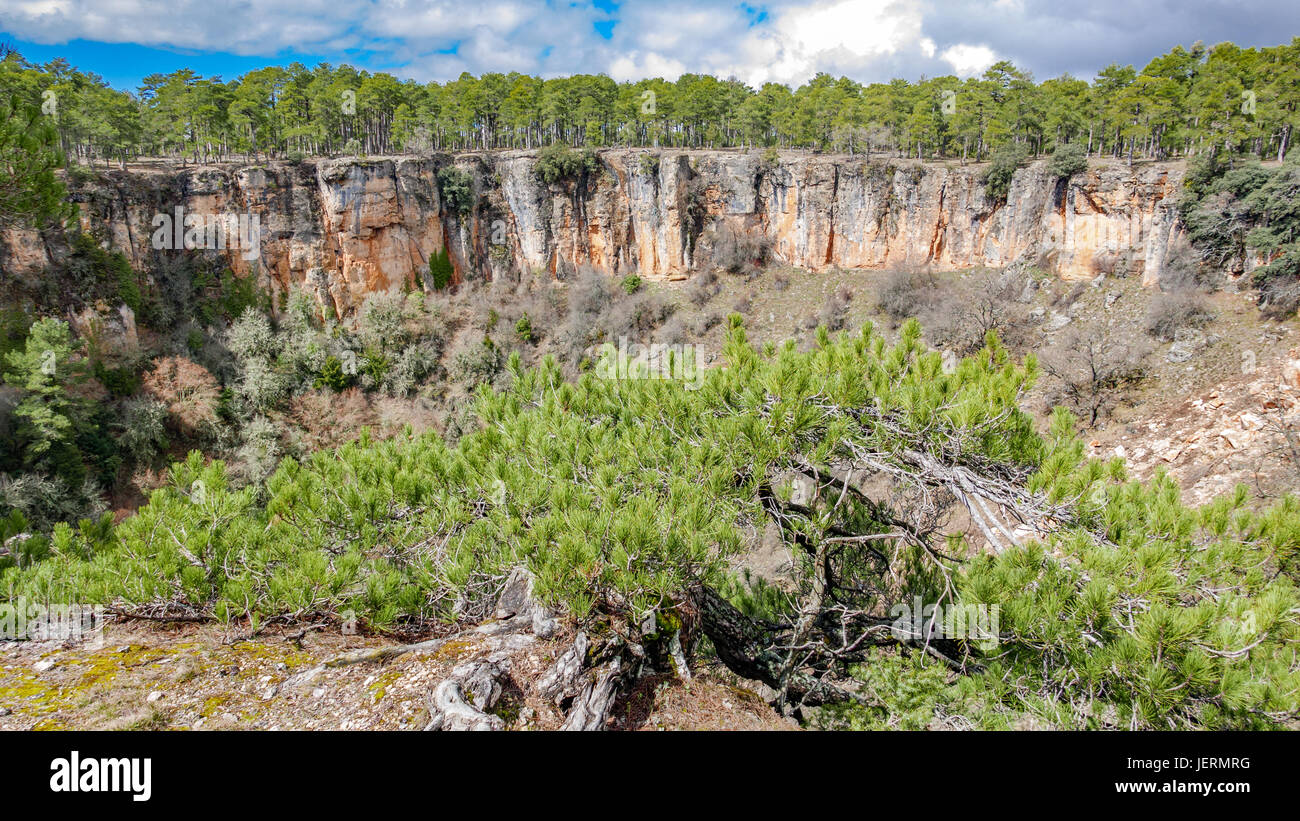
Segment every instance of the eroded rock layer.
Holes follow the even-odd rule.
[[[126,253],[139,269],[148,270],[176,246],[160,215],[185,226],[185,218],[255,218],[256,232],[227,231],[225,247],[194,251],[222,255],[231,269],[281,288],[302,284],[344,313],[373,291],[421,282],[431,256],[446,246],[458,279],[532,271],[563,277],[587,264],[610,274],[672,279],[752,256],[814,270],[830,267],[878,269],[904,263],[955,269],[1033,261],[1070,280],[1095,277],[1097,257],[1122,253],[1148,283],[1158,279],[1171,239],[1178,230],[1174,203],[1183,173],[1178,165],[1098,164],[1069,180],[1056,179],[1040,161],[1016,172],[1005,204],[988,199],[977,167],[786,152],[777,158],[755,151],[612,150],[599,153],[599,167],[581,177],[547,184],[538,179],[536,153],[514,152],[223,166],[112,171],[73,189],[84,223]],[[16,275],[36,275],[49,264],[49,250],[34,234],[11,230],[4,242],[4,267]],[[450,164],[471,184],[470,196],[444,197],[439,171]]]

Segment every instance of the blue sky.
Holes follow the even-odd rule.
[[[1041,79],[1068,71],[1086,77],[1110,62],[1138,64],[1178,44],[1231,40],[1242,45],[1276,45],[1300,34],[1300,2],[1261,0],[1245,5],[1218,0],[1101,0],[1068,6],[1056,0],[742,0],[483,0],[473,5],[445,0],[291,0],[275,3],[211,0],[0,0],[0,37],[39,63],[60,56],[122,88],[134,88],[145,75],[188,67],[201,74],[230,78],[266,64],[338,62],[424,81],[453,79],[462,72],[518,71],[549,76],[602,71],[620,80],[698,72],[737,77],[756,86],[767,81],[802,83],[821,70],[867,82],[945,74],[972,75],[999,59],[1011,59]]]
[[[61,57],[82,69],[99,74],[113,87],[134,90],[142,78],[154,73],[166,73],[185,66],[204,76],[220,75],[224,79],[232,79],[247,71],[263,67],[270,63],[291,63],[296,60],[310,66],[325,60],[325,56],[314,54],[301,54],[291,49],[274,56],[246,56],[217,51],[210,52],[182,49],[157,48],[130,43],[106,43],[90,40],[74,40],[61,44],[44,44],[26,41],[7,34],[0,36],[30,61],[42,63]]]

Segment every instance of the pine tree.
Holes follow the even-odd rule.
[[[25,103],[17,97],[5,97],[0,100],[0,227],[21,224],[43,227],[51,222],[67,218],[71,212],[64,187],[54,173],[64,162],[59,146],[58,133],[38,107]]]
[[[947,370],[911,320],[892,346],[871,327],[833,337],[822,328],[809,352],[787,344],[755,349],[733,315],[721,367],[708,370],[697,390],[671,380],[611,379],[593,372],[567,383],[553,359],[530,371],[512,354],[504,390],[479,389],[471,421],[453,446],[435,433],[356,443],[281,464],[264,488],[232,489],[225,465],[193,453],[139,512],[112,530],[111,539],[62,529],[48,557],[0,572],[5,596],[96,602],[218,619],[328,619],[350,609],[376,630],[475,620],[491,613],[499,580],[519,564],[533,572],[536,595],[578,626],[602,624],[603,652],[627,654],[627,664],[672,670],[669,648],[691,649],[704,636],[731,671],[769,684],[785,704],[829,706],[821,720],[829,726],[879,726],[895,714],[909,726],[929,726],[954,713],[981,727],[1036,725],[1066,728],[1264,728],[1295,720],[1300,673],[1295,657],[1300,501],[1291,496],[1260,509],[1244,487],[1198,510],[1184,506],[1171,478],[1131,482],[1122,460],[1089,460],[1069,412],[1058,410],[1045,436],[1018,404],[1039,373],[1033,357],[1017,365],[991,332],[983,349]],[[796,575],[779,590],[730,573],[756,526],[769,522],[787,549]],[[968,611],[997,617],[964,625]]]
[[[435,291],[442,291],[453,281],[454,273],[447,249],[444,247],[430,256],[429,269],[430,283]]]

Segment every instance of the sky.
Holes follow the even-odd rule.
[[[996,60],[1009,59],[1041,80],[1067,72],[1086,79],[1111,62],[1138,66],[1178,44],[1233,42],[1243,46],[1278,45],[1300,35],[1300,3],[1295,0],[1083,0],[788,0],[731,2],[708,0],[293,0],[278,2],[201,0],[0,0],[0,38],[37,63],[60,57],[119,88],[134,89],[145,75],[185,68],[227,80],[268,64],[338,62],[424,82],[452,80],[463,72],[523,72],[547,77],[602,72],[620,81],[693,72],[740,79],[756,87],[770,81],[799,85],[821,71],[870,83],[953,74],[963,77],[979,74]]]

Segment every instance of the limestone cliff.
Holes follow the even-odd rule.
[[[897,264],[925,264],[950,269],[1033,261],[1068,279],[1092,278],[1094,257],[1111,251],[1126,254],[1148,283],[1158,278],[1171,237],[1178,229],[1173,203],[1183,175],[1178,165],[1099,164],[1067,181],[1050,176],[1043,161],[1017,171],[1004,205],[986,198],[978,167],[786,152],[775,159],[760,152],[655,150],[601,151],[596,170],[549,186],[538,180],[536,154],[513,152],[225,166],[112,171],[72,188],[84,223],[126,252],[138,269],[149,270],[166,249],[158,250],[158,215],[256,216],[251,248],[184,252],[223,254],[229,267],[279,288],[302,283],[344,313],[372,291],[415,281],[427,270],[429,255],[447,246],[458,279],[536,270],[561,277],[586,264],[611,274],[676,279],[739,255],[756,255],[803,268],[882,268]],[[4,241],[4,266],[11,274],[30,276],[45,268],[48,252],[32,234],[11,231]],[[462,170],[473,191],[453,208],[440,190],[439,170],[450,164]]]

